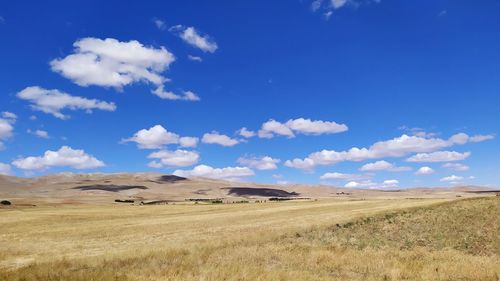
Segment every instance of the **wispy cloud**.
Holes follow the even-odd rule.
[[[214,53],[218,48],[218,46],[214,39],[207,35],[203,35],[193,27],[188,27],[181,25],[177,25],[170,28],[169,30],[175,33],[184,41],[188,44],[201,50],[204,52]]]

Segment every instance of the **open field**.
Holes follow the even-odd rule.
[[[500,197],[454,200],[447,199],[383,199],[355,200],[323,199],[316,201],[298,201],[238,204],[182,204],[157,206],[103,205],[64,205],[0,210],[0,280],[496,280],[500,277],[500,222]]]

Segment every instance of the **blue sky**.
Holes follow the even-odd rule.
[[[465,1],[331,0],[318,1],[158,1],[154,3],[139,1],[123,5],[121,1],[87,1],[70,4],[66,1],[5,1],[0,4],[0,69],[3,73],[0,85],[0,173],[22,176],[33,176],[65,171],[80,172],[157,172],[271,183],[320,183],[351,187],[380,187],[449,186],[467,184],[498,186],[500,182],[499,142],[500,98],[500,1],[481,1],[473,5]]]

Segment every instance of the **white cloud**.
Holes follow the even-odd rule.
[[[50,137],[47,131],[41,130],[37,130],[33,131],[29,129],[28,128],[27,132],[34,135],[38,137],[47,139],[50,138]]]
[[[159,150],[161,151],[154,152],[149,155],[148,158],[153,159],[160,159],[157,161],[153,161],[148,164],[149,166],[154,168],[171,167],[184,167],[193,165],[198,163],[200,157],[198,153],[194,151],[180,150],[171,151],[167,150]]]
[[[417,137],[432,138],[437,136],[437,134],[436,133],[432,133],[426,132],[423,128],[415,127],[402,126],[398,128],[410,134],[410,135],[419,136]]]
[[[202,142],[208,144],[217,144],[228,147],[233,146],[239,143],[239,141],[235,139],[228,137],[230,136],[220,134],[215,131],[210,132],[212,133],[205,133],[202,138]]]
[[[13,135],[13,131],[14,129],[13,124],[15,123],[16,119],[8,118],[4,119],[0,117],[0,150],[3,150],[5,147],[3,141],[9,138]]]
[[[261,128],[258,132],[258,136],[261,138],[270,138],[274,137],[275,134],[278,135],[286,136],[290,138],[295,136],[291,129],[284,124],[281,123],[272,119],[262,124]]]
[[[297,159],[289,160],[285,161],[284,165],[287,167],[299,169],[304,170],[311,170],[315,167],[316,163],[311,159],[310,158],[306,158],[304,159]]]
[[[187,56],[190,61],[194,61],[201,62],[204,60],[202,58],[198,56],[189,55]]]
[[[450,176],[441,178],[440,181],[443,182],[449,182],[456,183],[463,180],[464,178],[461,176],[452,175]]]
[[[369,163],[364,165],[359,169],[362,171],[389,171],[393,172],[408,171],[412,169],[409,167],[398,167],[393,164],[388,162],[384,160],[380,161],[378,161],[373,163]]]
[[[465,171],[469,170],[469,166],[459,163],[446,163],[441,167],[457,171]]]
[[[412,156],[407,159],[408,162],[442,162],[459,161],[463,160],[467,158],[472,154],[469,152],[460,153],[455,151],[436,151],[438,152],[428,153],[420,153]]]
[[[179,135],[167,131],[163,126],[159,125],[155,125],[149,129],[142,129],[137,132],[130,138],[122,140],[122,142],[135,142],[139,148],[144,149],[156,149],[161,148],[165,145],[171,144],[175,144],[179,143]]]
[[[347,131],[348,127],[344,124],[339,124],[335,122],[331,121],[311,120],[312,119],[297,118],[299,119],[291,120],[287,121],[286,126],[292,130],[296,132],[308,135],[333,134]]]
[[[12,175],[12,173],[11,166],[9,164],[1,163],[0,161],[0,175]]]
[[[115,111],[117,106],[111,102],[106,102],[94,99],[89,99],[71,95],[60,91],[56,89],[49,90],[36,86],[30,86],[17,93],[18,98],[29,101],[32,109],[53,115],[55,117],[64,120],[69,118],[69,116],[62,113],[61,111],[66,109],[69,110],[84,110],[88,113],[90,113],[94,110]]]
[[[180,25],[178,25],[171,28],[170,27],[170,31],[177,33],[181,39],[182,39],[187,43],[192,46],[198,48],[204,52],[208,52],[213,53],[218,49],[217,43],[211,38],[207,35],[202,35],[193,27],[187,27]]]
[[[176,94],[173,92],[164,90],[164,87],[165,86],[161,85],[156,89],[151,92],[162,99],[171,100],[175,100],[196,101],[200,101],[200,97],[193,92],[191,91],[185,91],[180,95]]]
[[[368,176],[364,175],[353,174],[349,174],[334,172],[328,172],[330,173],[326,173],[321,176],[320,177],[321,180],[340,180],[353,181],[360,180],[368,178]]]
[[[382,186],[382,187],[387,188],[397,187],[399,185],[399,181],[395,179],[391,179],[389,180],[384,180]]]
[[[36,157],[34,156],[23,158],[19,158],[12,162],[12,165],[20,169],[27,170],[43,170],[52,167],[69,167],[77,169],[91,169],[106,166],[103,162],[88,154],[83,150],[76,150],[67,146],[63,146],[57,151],[47,150],[43,156]]]
[[[244,127],[239,130],[238,129],[238,134],[243,137],[248,138],[254,137],[257,134],[253,131],[248,130],[246,127]]]
[[[53,71],[57,72],[81,86],[88,86],[92,85],[108,87],[113,87],[119,89],[127,85],[138,82],[150,82],[157,86],[163,84],[167,79],[160,74],[175,60],[175,56],[163,47],[158,48],[148,47],[135,40],[126,42],[122,42],[112,38],[102,39],[89,37],[78,40],[73,44],[74,48],[74,53],[63,58],[55,59],[50,62]]]
[[[166,23],[163,20],[155,18],[154,17],[153,22],[159,30],[165,30],[167,27]]]
[[[178,170],[174,171],[174,175],[185,177],[203,177],[216,179],[233,180],[240,180],[246,177],[253,176],[254,172],[250,168],[246,167],[235,167],[215,168],[205,165],[199,165],[191,170]]]
[[[473,135],[475,136],[471,136],[469,140],[470,142],[474,142],[475,143],[490,140],[494,139],[494,136],[492,135]]]
[[[328,11],[323,14],[326,21],[328,21],[332,15],[333,13],[332,11]]]
[[[323,5],[324,0],[314,0],[311,4],[311,9],[314,13],[320,10],[323,10],[323,14],[326,20],[329,20],[334,11],[349,6],[356,8],[363,5],[368,5],[374,3],[378,4],[382,0],[326,0],[327,4]]]
[[[378,184],[370,180],[358,181],[351,181],[344,185],[344,187],[349,188],[371,188],[369,189],[378,188],[393,188],[398,186],[399,185],[399,181],[395,179],[391,179],[387,180],[384,180],[382,184]]]
[[[344,124],[339,124],[335,122],[331,121],[314,120],[301,118],[296,119],[291,119],[284,123],[279,122],[275,120],[271,119],[266,122],[262,124],[261,128],[258,133],[259,138],[271,138],[275,135],[286,136],[290,138],[296,137],[294,133],[301,133],[307,135],[312,135],[331,134],[343,132],[348,130],[348,127]]]
[[[0,140],[6,139],[12,136],[13,129],[12,122],[12,121],[0,118]]]
[[[419,168],[415,173],[415,175],[426,175],[433,174],[435,171],[431,168],[427,166],[426,166]]]
[[[464,144],[468,142],[476,143],[494,139],[494,135],[478,135],[470,136],[464,133],[460,133],[451,137],[449,141],[452,143],[457,144]]]
[[[267,156],[256,158],[258,157],[241,157],[237,160],[239,164],[247,166],[254,168],[258,170],[273,170],[278,168],[277,165],[280,161],[279,159],[275,159],[271,157]]]
[[[191,91],[183,91],[182,99],[190,101],[200,101],[200,97],[198,95]]]
[[[448,140],[437,138],[427,138],[415,136],[411,136],[404,134],[402,136],[389,140],[376,142],[368,148],[360,148],[354,147],[346,151],[324,150],[312,153],[303,159],[296,158],[285,162],[285,166],[309,170],[318,165],[330,165],[345,161],[360,161],[390,157],[395,158],[402,157],[412,153],[429,153],[447,147],[468,142],[470,139],[467,134],[462,133],[451,136]]]
[[[376,184],[371,181],[367,180],[368,181],[351,181],[344,185],[344,187],[349,188],[371,188],[375,186]]]
[[[181,147],[192,148],[196,147],[198,143],[199,139],[195,137],[182,137],[180,138],[179,139],[179,143]]]
[[[314,0],[311,4],[311,9],[314,13],[315,12],[320,9],[323,2],[323,0]]]
[[[15,114],[11,112],[6,111],[2,112],[2,117],[6,119],[12,120],[16,121],[15,120],[18,118],[16,114]]]
[[[347,0],[329,0],[331,1],[331,5],[333,9],[337,9],[341,8],[346,5],[349,1]]]
[[[164,83],[170,80],[161,74],[168,69],[171,63],[175,62],[175,56],[162,46],[158,48],[145,46],[139,42],[135,40],[124,42],[112,38],[102,39],[89,37],[78,40],[74,44],[74,53],[62,58],[55,59],[50,62],[51,68],[54,71],[69,79],[78,85],[86,87],[92,85],[106,87],[112,87],[121,91],[124,86],[130,85],[135,83],[144,82],[152,83],[157,88],[151,92],[164,99],[196,101],[200,99],[193,93],[188,91],[180,95],[164,90]]]

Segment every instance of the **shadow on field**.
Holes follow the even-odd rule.
[[[284,190],[267,188],[259,188],[239,187],[230,187],[226,188],[222,188],[229,190],[228,194],[230,195],[241,196],[251,196],[274,197],[292,197],[300,195],[298,194],[300,193],[292,192],[288,192]]]
[[[80,186],[72,188],[74,189],[78,189],[82,191],[86,191],[97,190],[103,191],[116,192],[133,189],[140,189],[144,190],[148,188],[144,186],[120,185],[88,185],[84,186]]]

